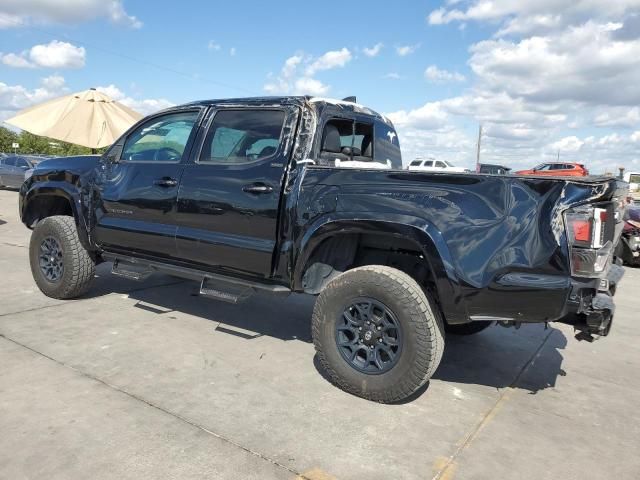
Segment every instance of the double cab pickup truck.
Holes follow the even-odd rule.
[[[305,97],[281,97],[201,101],[171,108],[145,118],[129,130],[101,156],[61,158],[41,162],[21,187],[19,205],[22,222],[33,231],[30,242],[30,264],[35,281],[44,294],[61,300],[82,296],[93,282],[96,263],[111,262],[113,273],[136,280],[158,272],[200,281],[200,294],[236,303],[258,289],[276,295],[300,292],[317,296],[310,324],[318,359],[333,383],[346,391],[379,402],[398,402],[412,395],[429,380],[442,358],[446,332],[464,335],[477,333],[496,322],[506,326],[530,322],[563,322],[573,325],[579,339],[608,335],[614,314],[613,295],[623,272],[613,253],[622,228],[626,184],[607,177],[563,178],[403,171],[398,135],[389,119],[355,102]]]

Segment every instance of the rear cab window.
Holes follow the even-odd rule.
[[[221,110],[216,113],[204,141],[199,161],[201,163],[232,164],[240,164],[269,158],[275,155],[279,149],[286,115],[284,110],[250,109],[243,109],[233,110]]]

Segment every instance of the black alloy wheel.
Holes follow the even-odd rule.
[[[358,371],[367,374],[380,374],[388,371],[396,365],[401,354],[402,342],[402,328],[395,315],[388,307],[376,300],[368,297],[359,297],[350,302],[336,323],[335,335],[337,347],[345,361],[352,367]]]

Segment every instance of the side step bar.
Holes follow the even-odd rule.
[[[228,284],[226,285],[222,285],[223,289],[217,284],[213,283],[210,278],[203,278],[201,284],[199,293],[203,296],[230,303],[237,304],[249,298],[255,293],[255,289],[251,287],[240,287]]]
[[[143,270],[137,268],[132,264],[120,263],[122,262],[116,258],[113,262],[111,273],[115,275],[136,281],[142,281],[149,277],[154,271],[149,269]]]
[[[291,293],[290,289],[282,285],[260,282],[236,277],[232,277],[210,272],[153,261],[109,252],[104,252],[103,259],[113,261],[112,273],[130,279],[140,281],[157,272],[201,282],[200,291],[201,295],[233,303],[237,303],[245,299],[257,290],[269,291],[274,294],[287,295]]]

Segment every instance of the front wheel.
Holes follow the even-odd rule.
[[[415,280],[405,273],[391,267],[374,265],[355,268],[340,275],[331,281],[319,295],[313,312],[312,327],[313,338],[319,360],[332,382],[344,390],[367,399],[384,403],[397,402],[405,399],[414,393],[430,379],[440,362],[444,347],[443,325],[438,312]]]
[[[30,242],[30,264],[33,277],[40,290],[47,296],[58,299],[69,299],[78,297],[87,291],[95,275],[95,263],[81,244],[78,236],[74,218],[66,216],[51,216],[38,223],[33,232]]]

